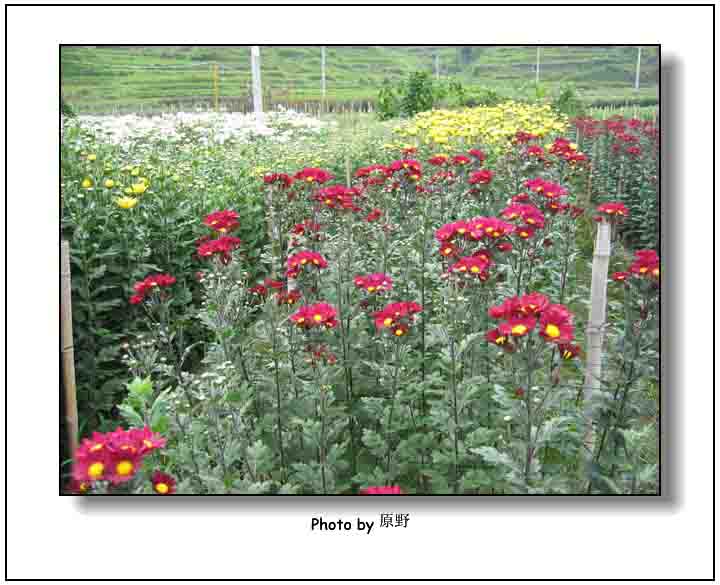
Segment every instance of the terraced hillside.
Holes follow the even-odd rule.
[[[247,102],[250,91],[250,60],[248,46],[122,46],[82,46],[61,48],[61,72],[63,92],[67,102],[80,111],[107,111],[116,108],[165,107],[212,103],[215,82],[222,101]],[[436,54],[441,77],[452,76],[468,87],[487,87],[511,94],[525,91],[535,80],[536,47],[518,46],[328,46],[326,50],[327,99],[348,101],[373,99],[384,79],[399,80],[410,70],[434,71]],[[637,47],[556,47],[541,48],[540,82],[552,90],[565,82],[573,82],[588,102],[652,100],[657,97],[659,62],[657,48],[644,47],[642,52],[640,92],[633,89]],[[263,46],[262,51],[262,78],[267,101],[290,103],[321,98],[321,52],[319,46]],[[217,82],[214,74],[215,63],[217,67]]]

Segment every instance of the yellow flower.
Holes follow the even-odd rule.
[[[97,155],[95,154],[91,154],[87,155],[87,160],[91,162],[96,160],[97,159]]]
[[[131,197],[120,197],[115,200],[119,208],[126,209],[131,209],[136,206],[138,202],[137,198]]]
[[[144,193],[148,187],[147,183],[143,182],[139,182],[139,183],[132,184],[131,190],[133,194],[139,195]]]
[[[115,183],[114,180],[110,179],[106,179],[104,183],[104,186],[109,189],[113,187],[114,187]]]
[[[139,176],[140,172],[140,168],[138,167],[136,167],[132,169],[131,174],[133,176]]]
[[[81,186],[86,189],[88,189],[92,188],[94,184],[93,180],[89,177],[85,177],[81,182]]]

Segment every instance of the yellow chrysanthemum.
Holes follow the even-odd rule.
[[[88,189],[92,188],[94,184],[93,180],[89,177],[85,177],[82,181],[81,183],[81,187],[87,189]]]
[[[114,180],[110,179],[106,179],[104,183],[104,186],[109,189],[114,187],[115,183]]]
[[[95,154],[88,154],[87,156],[87,160],[91,162],[95,161],[97,159],[97,155]]]
[[[131,197],[120,197],[115,200],[119,208],[126,209],[131,209],[136,206],[138,202],[137,198]]]
[[[131,189],[132,193],[136,195],[140,195],[144,193],[147,189],[148,185],[144,182],[141,182],[137,183],[133,183]]]

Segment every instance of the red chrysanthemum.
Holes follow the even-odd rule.
[[[492,181],[494,174],[491,170],[483,169],[471,173],[468,179],[468,183],[471,185],[487,185]]]
[[[230,263],[232,257],[232,251],[238,248],[242,243],[241,239],[231,236],[225,236],[215,240],[211,240],[203,243],[197,249],[198,256],[202,258],[210,258],[217,255],[224,264]]]
[[[278,305],[294,305],[299,301],[302,296],[301,292],[296,289],[291,290],[282,290],[278,292],[276,297],[276,301]]]
[[[486,154],[482,151],[478,149],[472,149],[468,151],[468,154],[481,164],[486,158]]]
[[[540,229],[544,227],[545,221],[543,213],[536,207],[530,204],[520,204],[516,203],[507,207],[501,211],[501,216],[509,220],[523,220],[526,224],[535,228]]]
[[[567,343],[569,344],[559,344],[558,349],[563,360],[570,360],[576,357],[580,354],[580,350],[579,346]]]
[[[264,176],[263,180],[265,184],[272,185],[276,185],[283,189],[289,188],[293,184],[294,179],[288,175],[284,173],[275,173]]]
[[[341,185],[335,185],[318,190],[313,199],[317,201],[327,208],[356,211],[360,211],[360,208],[355,204],[355,200],[359,195],[358,189],[352,188],[347,188]]]
[[[162,495],[169,495],[176,492],[176,480],[171,476],[165,473],[156,470],[151,477],[152,486],[155,493]]]
[[[287,265],[288,269],[286,273],[289,278],[296,278],[304,267],[313,267],[319,269],[327,268],[328,264],[324,257],[319,253],[311,251],[303,251],[292,255],[287,260]]]
[[[322,184],[334,178],[334,175],[323,169],[311,167],[307,167],[297,172],[293,177],[296,181],[301,181],[305,183],[316,184]]]
[[[227,233],[236,229],[239,225],[238,218],[239,216],[237,212],[230,210],[222,210],[209,214],[204,218],[203,223],[212,230],[222,233]]]
[[[611,276],[612,281],[621,282],[628,280],[626,279],[631,276],[631,272],[614,272]]]
[[[657,253],[653,250],[640,250],[635,253],[634,260],[630,267],[630,272],[637,275],[658,278],[660,274],[660,262]]]
[[[375,273],[364,276],[358,276],[354,278],[355,287],[363,289],[372,294],[391,290],[393,286],[393,281],[391,277],[383,273]]]
[[[478,255],[476,256],[467,256],[461,258],[449,268],[448,272],[455,273],[465,274],[476,277],[481,280],[487,280],[489,275],[487,270],[490,265],[490,261],[487,255]]]
[[[382,210],[381,210],[377,208],[373,208],[368,214],[365,218],[365,222],[371,223],[376,221],[380,219],[382,215]]]
[[[463,155],[457,155],[452,158],[452,165],[455,166],[465,166],[471,163],[471,159],[467,156]]]
[[[597,207],[597,212],[604,214],[610,218],[619,217],[628,217],[629,213],[628,210],[624,204],[617,202],[610,202],[602,204]]]
[[[153,292],[158,291],[163,288],[169,287],[176,283],[176,278],[168,274],[153,274],[148,276],[143,280],[138,282],[133,285],[133,289],[136,294],[130,297],[130,304],[140,304],[146,297],[150,296]]]
[[[428,163],[434,166],[443,166],[448,164],[449,160],[448,155],[444,154],[440,154],[432,157],[428,159]]]
[[[529,334],[535,327],[537,323],[536,319],[531,317],[511,317],[508,321],[500,324],[498,328],[501,335],[512,337],[521,337]]]
[[[307,329],[323,327],[332,328],[337,325],[337,311],[333,306],[327,303],[315,303],[317,304],[303,306],[290,316],[290,320],[299,327]]]
[[[414,316],[422,311],[422,307],[418,304],[414,302],[396,302],[388,305],[382,310],[373,314],[375,324],[377,329],[381,329],[385,328],[390,329],[397,338],[406,334],[409,326],[414,322]]]
[[[573,317],[569,310],[563,305],[555,304],[551,304],[543,310],[540,320],[540,335],[547,341],[560,344],[565,344],[571,342],[574,337]]]

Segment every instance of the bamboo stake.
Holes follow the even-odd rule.
[[[584,414],[586,425],[584,443],[587,450],[585,454],[589,472],[593,454],[593,412],[594,400],[601,387],[603,346],[606,310],[607,280],[611,250],[611,226],[604,218],[598,225],[592,269],[591,302],[589,318],[586,330],[587,347],[586,352],[586,374],[584,384]]]
[[[74,454],[78,446],[78,422],[76,388],[75,378],[71,294],[71,280],[69,246],[68,241],[61,241],[61,334],[63,385],[65,412],[65,420],[67,427],[68,442],[71,454]]]

